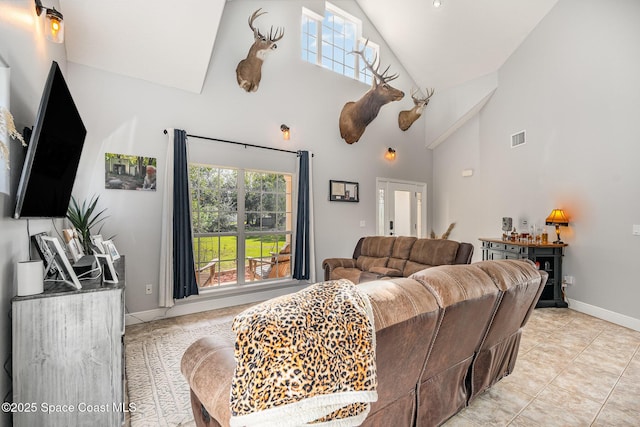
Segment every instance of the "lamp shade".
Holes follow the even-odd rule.
[[[54,8],[50,8],[52,9],[47,9],[45,16],[45,30],[46,38],[51,41],[55,43],[64,43],[64,26],[63,15]]]
[[[568,226],[569,221],[566,215],[562,209],[553,209],[549,216],[546,219],[546,225],[557,225]]]

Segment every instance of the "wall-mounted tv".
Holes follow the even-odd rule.
[[[16,196],[16,205],[14,218],[56,218],[65,217],[69,203],[86,134],[86,130],[57,61],[53,61],[47,78],[31,136]]]

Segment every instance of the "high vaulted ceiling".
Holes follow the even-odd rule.
[[[59,0],[66,22],[66,48],[69,61],[197,93],[202,89],[226,0],[156,0],[152,2],[137,0]],[[435,8],[432,0],[356,0],[415,82],[421,87],[450,88],[496,71],[555,4],[558,0],[441,0],[441,7]]]

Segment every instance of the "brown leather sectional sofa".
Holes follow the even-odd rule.
[[[475,246],[469,243],[461,243],[451,240],[431,239],[402,236],[369,236],[360,238],[355,248],[352,258],[331,258],[323,260],[323,267],[325,271],[325,280],[347,279],[357,283],[383,278],[396,277],[408,277],[414,273],[433,266],[459,264],[470,264]]]
[[[547,273],[536,269],[533,263],[527,260],[480,261],[470,265],[446,265],[420,270],[409,277],[370,281],[360,284],[359,288],[369,296],[375,317],[378,388],[378,397],[363,425],[386,427],[421,426],[438,426],[462,409],[479,394],[513,371],[518,352],[522,328],[526,323],[543,289]],[[181,369],[190,386],[193,413],[197,426],[227,426],[230,417],[229,392],[234,369],[234,342],[222,336],[211,336],[195,341],[184,354]]]

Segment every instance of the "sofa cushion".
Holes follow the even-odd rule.
[[[354,283],[360,283],[360,276],[362,272],[359,268],[340,267],[336,267],[336,268],[332,270],[331,275],[332,280],[346,279],[351,281]]]
[[[396,237],[390,236],[369,236],[364,239],[361,249],[360,255],[368,256],[373,257],[387,257],[391,256],[392,248]]]
[[[398,270],[401,272],[404,270],[406,262],[409,257],[412,248],[417,239],[416,237],[404,236],[398,236],[395,241],[393,246],[391,255],[386,267]]]
[[[438,239],[419,239],[413,244],[409,258],[410,261],[431,266],[444,265],[450,265],[454,263],[459,245],[460,243],[452,240]]]
[[[391,254],[393,245],[396,237],[390,236],[371,236],[365,238],[362,245],[361,253],[356,262],[356,266],[363,271],[368,271],[374,267],[386,267],[388,259]]]
[[[371,268],[370,272],[375,273],[380,276],[391,277],[402,277],[402,270],[394,269],[396,268],[382,267],[374,267],[372,268]]]

